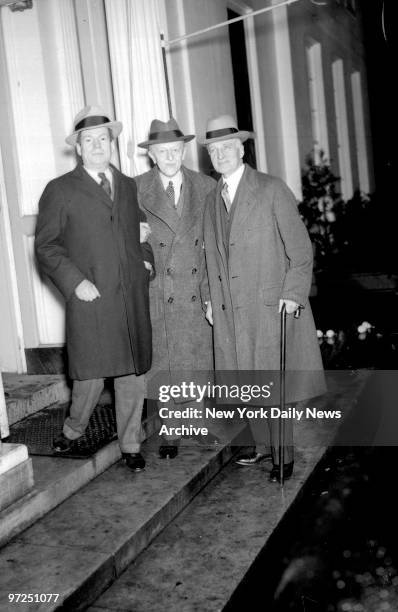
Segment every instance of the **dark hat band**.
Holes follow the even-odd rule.
[[[179,130],[168,130],[170,131],[157,132],[153,132],[149,134],[149,140],[154,140],[168,138],[173,138],[171,137],[179,138],[184,137],[183,133]]]
[[[110,119],[108,117],[104,116],[96,116],[92,115],[94,116],[87,117],[81,120],[75,127],[75,131],[82,129],[93,127],[100,125],[107,124],[105,123],[110,123]]]
[[[238,133],[239,130],[233,127],[229,127],[231,128],[225,128],[206,132],[206,139],[216,138],[233,134]]]

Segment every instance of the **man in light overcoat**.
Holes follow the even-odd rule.
[[[321,357],[311,310],[308,299],[312,274],[312,247],[307,231],[299,215],[294,196],[282,180],[256,171],[242,161],[244,153],[243,142],[250,137],[249,132],[239,130],[233,117],[224,115],[208,121],[206,137],[203,142],[207,147],[213,166],[222,176],[215,191],[209,196],[204,219],[204,239],[211,301],[208,306],[207,317],[213,323],[216,370],[277,371],[280,365],[280,311],[283,303],[287,313],[287,370],[304,370],[308,373],[298,377],[297,387],[289,389],[288,403],[320,395],[324,390],[324,380]],[[251,428],[256,446],[254,451],[237,459],[240,465],[253,465],[267,456],[264,433],[257,423]],[[277,431],[276,422],[271,420],[271,435],[273,467],[270,478],[273,482],[279,478]],[[287,438],[285,478],[291,477],[293,468],[293,446],[291,420],[286,427]],[[293,316],[298,311],[302,310],[299,319]]]
[[[184,370],[194,372],[213,370],[212,330],[205,318],[205,301],[209,298],[203,244],[203,213],[207,195],[215,188],[216,182],[206,175],[190,170],[182,165],[185,153],[185,143],[193,139],[195,135],[184,135],[175,119],[164,122],[156,119],[152,121],[148,140],[139,144],[141,148],[146,148],[154,166],[151,170],[134,178],[137,184],[139,204],[145,213],[151,230],[149,241],[154,253],[157,274],[150,287],[150,308],[153,333],[153,364],[147,378],[160,372],[178,373]],[[184,409],[184,404],[176,404],[172,399],[167,405],[169,417],[167,421],[170,433],[163,434],[164,440],[159,449],[160,457],[174,458],[178,453],[179,437],[173,430],[181,425],[181,420],[172,418],[174,409]],[[208,444],[216,443],[216,438],[210,432],[204,441]],[[166,404],[159,404],[162,408],[166,408]],[[193,423],[198,426],[200,419]]]
[[[41,271],[49,276],[64,297],[66,304],[66,341],[70,376],[73,381],[72,403],[60,437],[54,441],[54,452],[59,453],[72,452],[75,440],[82,436],[101,394],[105,377],[114,377],[117,428],[121,452],[128,466],[135,471],[143,470],[145,461],[140,452],[141,432],[141,419],[145,390],[144,374],[151,366],[151,331],[148,288],[153,261],[152,250],[148,244],[140,241],[140,224],[146,221],[145,215],[138,207],[135,183],[110,164],[115,139],[123,128],[120,122],[110,120],[101,108],[89,106],[79,112],[74,121],[74,131],[65,141],[75,147],[79,160],[74,170],[51,181],[46,187],[40,201],[35,243],[36,255]]]

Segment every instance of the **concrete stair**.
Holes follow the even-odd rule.
[[[234,454],[229,443],[224,443],[215,450],[204,449],[191,442],[181,448],[177,459],[164,461],[158,457],[159,437],[155,434],[142,447],[147,460],[147,468],[143,473],[134,474],[121,462],[113,465],[12,541],[0,551],[0,611],[17,610],[57,610],[61,605],[63,610],[84,610],[148,545],[222,468]],[[59,593],[58,602],[7,604],[7,595],[9,593]],[[228,435],[230,439],[238,435],[242,427],[232,426]],[[94,460],[99,463],[101,450]],[[51,495],[47,487],[45,496]],[[55,493],[59,486],[53,485]]]
[[[267,481],[271,463],[264,461],[250,468],[238,466],[232,460],[155,540],[88,609],[89,612],[162,612],[166,609],[181,612],[220,612],[228,604],[235,590],[293,505],[311,475],[318,466],[335,436],[338,425],[330,429],[326,436],[322,436],[317,421],[302,421],[295,423],[295,468],[293,476],[283,487]],[[366,372],[357,377],[338,376],[335,386],[330,380],[329,390],[333,393],[327,398],[318,399],[315,404],[319,410],[331,405],[348,416],[367,380]],[[249,601],[240,610],[265,609],[260,602]],[[265,568],[263,580],[268,580]],[[283,538],[283,531],[279,531],[279,537]]]
[[[168,610],[183,612],[217,612],[222,610],[260,552],[294,502],[304,483],[317,464],[322,452],[312,452],[304,451],[296,453],[296,468],[293,480],[287,481],[283,490],[276,484],[267,482],[271,461],[265,461],[253,467],[240,467],[232,460],[207,486],[164,530],[152,543],[88,609],[89,612],[161,612]],[[246,607],[238,610],[266,610],[260,603],[248,602]]]
[[[116,441],[99,450],[93,457],[86,459],[72,459],[31,455],[30,459],[33,465],[34,486],[15,502],[0,510],[0,547],[6,543],[65,500],[120,459],[121,455]],[[21,375],[4,373],[3,380],[8,417],[10,426],[41,410],[70,400],[71,390],[64,375]],[[143,422],[144,439],[149,438],[159,428],[159,419],[155,416]],[[100,402],[107,402],[111,400],[109,390],[104,390]]]
[[[8,420],[10,426],[26,417],[55,403],[69,401],[71,394],[71,390],[64,375],[34,375],[2,373],[5,394]]]
[[[240,468],[232,464],[221,472],[232,458],[242,430],[242,423],[231,423],[228,428],[217,431],[223,442],[217,449],[207,450],[190,443],[182,447],[175,460],[160,460],[157,451],[159,439],[156,433],[142,446],[148,469],[135,475],[120,461],[116,443],[109,445],[89,461],[73,460],[39,457],[35,460],[36,491],[27,496],[41,519],[21,533],[21,523],[14,533],[20,533],[0,550],[0,612],[14,611],[85,610],[92,604],[92,611],[109,610],[152,612],[166,608],[182,611],[221,610],[268,537],[277,526],[325,452],[338,426],[321,432],[315,421],[297,423],[296,438],[299,442],[294,476],[283,489],[267,481],[268,466],[264,463],[252,468]],[[332,401],[336,409],[353,405],[367,379],[348,377],[346,389],[339,381],[334,397],[319,401],[318,407]],[[58,593],[57,601],[8,603],[8,593]],[[19,519],[20,511],[15,507],[11,519],[0,515],[0,526],[5,519],[10,522],[2,534],[6,539]],[[41,516],[44,500],[48,507],[53,503],[53,511]],[[25,526],[34,520],[33,510]],[[115,586],[104,592],[116,580]],[[228,473],[234,477],[232,485]],[[215,478],[214,484],[206,487]]]
[[[39,456],[31,456],[33,466],[34,482],[34,488],[14,503],[0,512],[0,546],[2,546],[68,498],[115,463],[121,459],[120,449],[116,440],[98,451],[94,456],[87,459],[75,459]],[[157,419],[142,423],[146,438],[153,434],[158,427]]]

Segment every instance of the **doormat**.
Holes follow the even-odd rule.
[[[11,426],[9,436],[4,442],[25,444],[28,448],[29,454],[73,458],[87,458],[112,441],[117,438],[116,422],[114,408],[111,404],[98,405],[91,416],[85,434],[75,441],[71,449],[64,453],[55,453],[52,448],[53,440],[60,435],[65,418],[68,414],[69,404],[65,403],[44,409]]]

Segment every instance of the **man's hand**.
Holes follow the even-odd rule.
[[[288,314],[292,314],[296,312],[300,305],[294,301],[293,300],[285,299],[280,299],[279,302],[279,308],[278,312],[281,313],[283,303],[286,307],[286,313]]]
[[[148,223],[144,222],[140,222],[140,243],[146,242],[148,238],[151,233],[151,229]]]
[[[153,267],[151,263],[147,261],[144,261],[144,264],[146,268],[150,273],[151,274],[153,274]]]
[[[75,289],[75,293],[78,299],[86,302],[90,302],[96,299],[101,297],[99,292],[95,285],[88,280],[84,279]]]
[[[206,303],[207,307],[205,317],[209,324],[213,326],[212,303],[209,301],[207,302]]]

